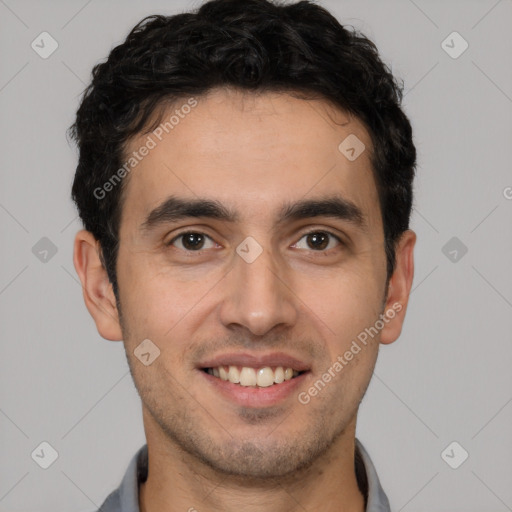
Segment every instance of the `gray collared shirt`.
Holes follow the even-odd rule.
[[[148,467],[147,444],[140,448],[131,460],[119,487],[108,496],[97,512],[140,512],[139,505],[139,482],[146,480]],[[366,512],[391,512],[388,499],[381,486],[374,466],[367,452],[360,441],[356,437],[356,456],[355,465],[358,484],[363,494],[366,498]]]

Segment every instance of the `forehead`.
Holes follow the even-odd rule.
[[[283,204],[310,197],[341,195],[359,207],[371,221],[378,222],[380,218],[377,192],[370,162],[371,140],[363,124],[357,119],[321,100],[303,100],[284,93],[244,93],[235,90],[219,89],[191,101],[186,98],[166,110],[158,127],[151,132],[136,137],[126,146],[125,159],[133,158],[133,152],[139,152],[137,164],[129,174],[123,201],[123,222],[137,222],[170,196],[189,198],[206,197],[225,204],[240,213],[240,218],[248,222],[271,222],[271,217]],[[353,160],[352,146],[362,153]],[[142,158],[140,149],[145,146],[151,148]]]

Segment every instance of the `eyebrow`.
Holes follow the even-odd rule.
[[[150,212],[140,227],[143,232],[149,232],[160,225],[175,222],[189,218],[209,218],[233,223],[239,221],[240,215],[234,210],[216,200],[206,199],[184,199],[171,196]],[[360,208],[350,201],[337,195],[324,198],[303,200],[292,203],[287,203],[282,206],[277,217],[277,224],[318,217],[330,217],[348,222],[363,230],[367,227],[366,218]]]

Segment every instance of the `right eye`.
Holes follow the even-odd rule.
[[[166,244],[169,246],[173,246],[179,249],[186,250],[184,251],[198,252],[204,249],[212,248],[215,246],[215,242],[208,235],[198,232],[188,231],[180,234],[174,237],[171,241]],[[213,245],[209,247],[204,247],[207,240],[210,240]]]

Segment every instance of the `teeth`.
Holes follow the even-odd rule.
[[[227,367],[222,366],[215,368],[208,368],[207,373],[226,381],[246,387],[251,386],[268,387],[274,384],[279,384],[298,376],[299,372],[290,368],[277,367],[274,371],[271,367],[264,367],[259,369],[255,369],[250,367],[243,367],[240,369],[236,366],[231,366]]]
[[[267,367],[258,370],[256,377],[257,381],[257,385],[260,387],[266,387],[270,386],[274,384],[274,373],[271,368]]]
[[[247,367],[243,367],[241,372],[240,375],[240,385],[245,386],[255,386],[257,383],[256,373],[254,369],[252,368]]]
[[[229,366],[228,379],[231,383],[240,383],[240,372],[237,367],[233,366]]]

